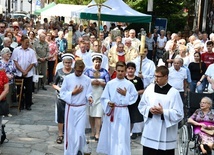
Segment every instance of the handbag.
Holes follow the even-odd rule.
[[[5,116],[9,114],[9,107],[5,99],[4,101],[0,101],[0,116],[5,115]]]
[[[39,79],[39,75],[34,74],[33,77],[33,82],[38,83]]]
[[[207,134],[213,136],[214,134],[214,130],[206,129],[202,127],[201,126],[201,131],[202,131]]]

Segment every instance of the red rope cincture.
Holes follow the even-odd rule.
[[[127,105],[113,105],[115,106],[111,108],[110,112],[105,115],[110,116],[110,122],[113,122],[114,120],[114,113],[115,107],[124,108],[122,107],[127,107]]]

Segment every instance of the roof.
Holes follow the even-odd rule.
[[[152,16],[150,15],[141,13],[135,10],[130,7],[124,2],[121,0],[108,0],[102,5],[106,5],[101,7],[101,20],[104,21],[126,22],[131,23],[147,23],[151,22]],[[97,15],[98,11],[98,7],[94,5],[92,5],[80,11],[80,18],[85,19],[98,20],[98,16]],[[107,6],[111,8],[112,9],[110,9],[104,6]],[[92,1],[93,3],[93,0]]]

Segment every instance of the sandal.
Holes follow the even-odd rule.
[[[62,144],[63,140],[63,136],[58,136],[57,140],[55,141],[59,144]]]

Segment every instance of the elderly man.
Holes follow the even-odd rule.
[[[44,85],[45,85],[47,78],[46,73],[47,75],[47,62],[49,58],[48,56],[49,50],[49,46],[47,42],[45,40],[46,35],[43,33],[42,32],[39,36],[39,40],[34,43],[33,47],[35,50],[37,55],[38,65],[37,70],[38,74],[42,74],[43,76],[41,83],[42,87],[43,90],[47,90]]]
[[[126,52],[129,57],[129,60],[133,60],[134,59],[138,56],[138,52],[139,52],[137,49],[132,46],[132,43],[130,39],[126,39],[125,42],[125,48],[124,48]]]
[[[16,78],[19,79],[24,79],[24,86],[26,90],[24,92],[25,94],[25,106],[27,110],[31,110],[32,98],[32,87],[33,67],[37,62],[37,60],[35,52],[30,48],[29,47],[29,40],[27,36],[22,36],[21,40],[21,44],[23,44],[15,49],[14,50],[11,59],[13,60],[17,69],[17,74]],[[22,109],[24,106],[24,105],[22,105]]]
[[[169,74],[168,83],[172,86],[179,91],[183,101],[184,101],[184,98],[187,94],[186,95],[187,91],[187,73],[186,69],[182,67],[183,63],[183,60],[180,58],[175,58],[173,62],[173,66],[169,68]]]
[[[129,55],[127,55],[126,51],[124,49],[124,45],[123,43],[119,43],[117,46],[116,51],[108,54],[109,63],[110,71],[110,75],[112,75],[115,71],[115,67],[117,62],[119,61],[126,62],[130,61],[130,59]]]
[[[140,44],[141,46],[141,41],[140,40],[136,38],[136,33],[134,29],[131,29],[129,32],[129,39],[131,39],[132,45],[135,49],[139,50]]]

